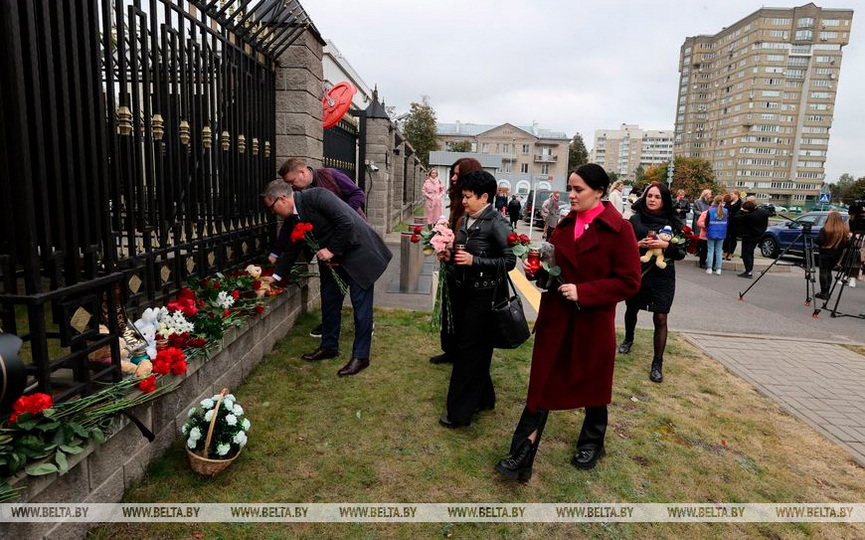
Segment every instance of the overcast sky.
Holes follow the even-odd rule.
[[[703,1],[681,0],[450,0],[424,1],[398,0],[300,0],[324,38],[331,39],[370,88],[377,84],[381,98],[399,114],[407,111],[410,103],[427,94],[440,122],[531,125],[565,132],[569,137],[581,133],[589,150],[596,129],[617,129],[622,123],[637,124],[644,129],[673,129],[677,99],[679,50],[686,36],[714,34],[765,5],[747,0]],[[826,179],[834,183],[843,172],[865,177],[865,29],[859,28],[860,13],[856,12],[850,29],[850,43],[844,50],[826,168]],[[817,3],[822,8],[865,9],[862,0],[834,0],[829,4]],[[793,3],[772,2],[766,7],[792,7],[808,3],[801,0]]]

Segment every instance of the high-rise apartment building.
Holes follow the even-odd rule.
[[[595,131],[594,142],[590,155],[590,161],[600,165],[608,172],[615,172],[620,179],[634,181],[637,168],[642,165],[644,169],[651,165],[670,161],[673,155],[673,130],[641,130],[638,125],[622,124],[619,130],[604,129]]]
[[[823,9],[811,3],[795,8],[762,8],[713,35],[701,35],[687,38],[680,49],[680,81],[675,133],[675,156],[706,158],[711,162],[719,182],[729,188],[740,188],[766,201],[796,206],[815,201],[825,176],[824,168],[844,45],[848,44],[853,11],[848,9]]]

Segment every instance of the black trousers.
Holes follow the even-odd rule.
[[[832,274],[833,270],[838,263],[842,254],[841,250],[834,250],[834,252],[830,252],[827,250],[821,252],[819,259],[819,274],[820,292],[826,296],[830,291],[832,283]]]
[[[735,252],[737,245],[737,237],[733,235],[728,235],[725,239],[723,243],[723,253],[728,254],[732,254]]]
[[[452,290],[450,297],[454,314],[455,332],[455,345],[453,351],[448,351],[453,357],[453,366],[447,396],[447,411],[449,419],[454,422],[466,425],[470,423],[473,415],[480,408],[494,408],[496,397],[490,371],[493,349],[491,339],[491,319],[490,314],[494,290],[490,289],[467,290],[462,288]]]
[[[754,252],[758,244],[759,240],[758,238],[743,238],[742,243],[741,254],[746,272],[751,274],[753,270],[754,260]]]
[[[699,264],[700,268],[706,268],[706,263],[708,252],[708,245],[707,240],[703,239],[699,240],[698,248]]]
[[[587,407],[581,431],[576,445],[577,449],[586,447],[598,449],[604,446],[605,433],[608,423],[608,410],[607,405],[595,407]],[[539,444],[549,414],[549,410],[541,409],[533,413],[526,407],[523,411],[514,433],[511,444],[510,453],[514,454],[528,437],[537,430],[536,444]]]

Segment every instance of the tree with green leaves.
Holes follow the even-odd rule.
[[[416,156],[424,166],[428,166],[429,158],[429,153],[438,147],[436,136],[436,114],[430,103],[429,96],[422,96],[421,104],[413,101],[410,105],[410,110],[404,122],[403,129],[406,138],[414,149]]]
[[[865,177],[860,177],[860,178],[843,187],[840,192],[840,198],[841,202],[848,205],[855,201],[865,199]]]
[[[853,196],[853,188],[857,181],[853,175],[848,173],[844,173],[839,178],[837,183],[833,184],[829,184],[830,194],[832,199],[844,202],[849,204],[848,201],[856,200],[855,196]]]
[[[645,169],[641,163],[637,167],[634,172],[635,179],[633,184],[638,185],[636,184],[645,185],[645,173],[646,175]],[[630,183],[627,180],[626,183]]]
[[[461,140],[459,141],[455,141],[450,143],[450,151],[455,152],[472,152],[472,142],[469,140]]]
[[[588,154],[581,134],[576,133],[569,144],[568,163],[568,172],[572,171],[581,165],[588,163]]]
[[[716,194],[724,191],[723,187],[717,183],[715,175],[710,162],[704,158],[688,157],[676,157],[671,189],[674,193],[679,189],[684,189],[687,197],[693,200],[705,189],[710,189]],[[651,165],[645,171],[642,180],[638,179],[635,183],[634,187],[642,187],[654,181],[667,185],[667,173],[669,162]]]

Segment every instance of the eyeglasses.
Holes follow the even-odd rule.
[[[269,211],[273,212],[275,206],[278,201],[284,197],[280,196],[273,200],[274,201],[270,204],[266,205]]]

